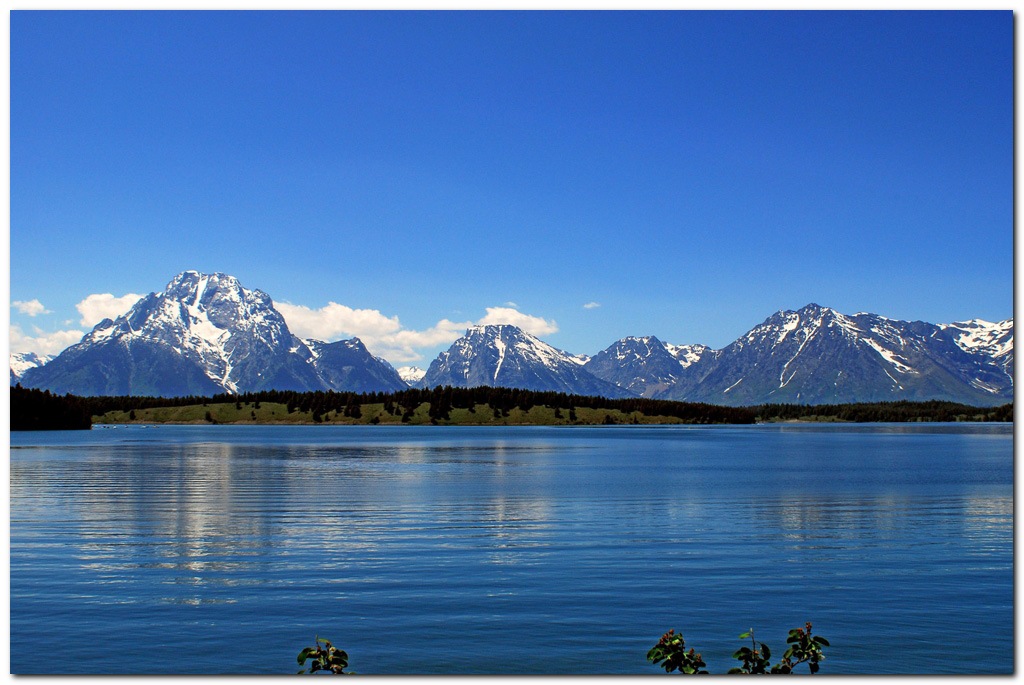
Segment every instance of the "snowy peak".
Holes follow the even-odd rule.
[[[593,376],[584,369],[579,358],[558,349],[515,326],[506,324],[473,326],[432,362],[421,382],[422,387],[445,385],[460,387],[493,386],[555,391],[591,395],[624,396],[622,390]]]
[[[142,297],[124,316],[99,322],[78,344],[70,347],[45,367],[30,371],[25,382],[57,391],[88,395],[148,394],[169,396],[254,391],[266,389],[297,390],[356,389],[344,386],[349,381],[374,390],[405,387],[389,364],[373,357],[357,339],[336,344],[316,343],[317,355],[293,334],[265,291],[246,289],[237,278],[221,273],[206,274],[187,270],[170,280],[163,291]],[[372,368],[367,377],[361,373],[363,367]],[[330,352],[331,362],[319,360]],[[335,368],[343,356],[344,367]]]
[[[54,355],[39,355],[35,353],[30,352],[26,353],[12,353],[10,356],[10,381],[12,386],[19,382],[26,371],[43,366],[48,362],[54,358]]]
[[[415,366],[404,366],[397,369],[399,376],[404,382],[410,386],[414,386],[420,382],[426,373],[425,370]]]
[[[244,333],[258,338],[270,347],[277,347],[291,337],[283,318],[274,307],[272,299],[263,291],[245,289],[235,277],[219,273],[207,275],[191,271],[179,275],[169,283],[162,297],[172,308],[176,303],[180,316],[187,324],[190,333],[193,337],[213,343],[222,343],[234,335]]]
[[[640,337],[630,336],[617,341],[610,349],[614,349],[618,360],[623,361],[630,359],[643,359],[648,357],[653,354],[665,349],[665,345],[655,336],[648,336]]]
[[[576,365],[576,360],[570,355],[555,348],[532,335],[513,325],[496,325],[474,326],[467,329],[460,348],[469,359],[481,355],[496,355],[493,380],[497,380],[507,359],[516,363],[524,363],[539,364],[547,368],[554,369],[567,363]]]
[[[700,361],[709,351],[712,355],[716,352],[707,346],[701,344],[683,345],[676,345],[665,343],[664,345],[666,349],[679,363],[684,369]]]
[[[679,379],[685,367],[664,342],[653,336],[635,337],[631,336],[619,340],[590,359],[584,368],[599,378],[612,383],[632,393],[646,397],[651,397],[668,389]]]
[[[979,319],[949,324],[939,324],[940,329],[956,331],[954,339],[957,345],[966,352],[973,354],[979,354],[994,358],[1005,356],[1013,352],[1013,334],[1014,322],[1011,318],[1000,322],[994,323]]]
[[[799,344],[804,343],[824,328],[827,329],[834,328],[844,333],[856,334],[856,326],[850,319],[832,309],[812,303],[798,310],[780,310],[752,329],[734,344],[763,345],[777,346],[787,341]]]
[[[214,383],[229,392],[238,392],[241,386],[257,382],[262,373],[249,364],[250,360],[281,355],[296,346],[283,318],[274,308],[271,298],[261,290],[247,290],[235,277],[220,273],[206,274],[195,271],[186,271],[174,277],[162,293],[152,293],[139,301],[126,314],[114,321],[104,320],[82,341],[95,344],[110,340],[125,344],[136,341],[166,345],[185,358],[198,363],[205,375]]]
[[[115,320],[102,320],[79,344],[65,351],[80,364],[89,364],[91,371],[72,374],[95,381],[80,380],[84,387],[127,388],[130,395],[139,392],[177,394],[195,391],[237,392],[273,386],[283,389],[297,387],[324,387],[305,363],[312,356],[308,348],[293,336],[268,295],[262,291],[245,289],[237,278],[221,273],[204,274],[197,271],[184,271],[170,280],[162,292],[148,294]],[[118,367],[118,373],[100,371],[104,363]],[[179,379],[165,377],[170,373],[179,374]],[[47,381],[59,387],[59,378]]]

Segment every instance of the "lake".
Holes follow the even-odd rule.
[[[1013,672],[1013,440],[1011,424],[776,424],[755,426],[461,427],[297,426],[131,426],[79,432],[11,433],[10,472],[11,669],[13,673],[150,674],[295,673],[297,653],[320,634],[348,651],[352,670],[365,674],[663,674],[644,657],[664,632],[674,627],[718,674],[733,666],[738,634],[750,628],[781,657],[788,629],[810,622],[830,643],[822,674]]]

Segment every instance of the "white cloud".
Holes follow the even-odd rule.
[[[478,321],[476,325],[505,324],[512,324],[535,336],[547,335],[558,331],[558,325],[553,321],[549,321],[542,318],[522,313],[514,309],[502,307],[486,308],[487,315]]]
[[[591,301],[592,302],[585,303],[583,306],[584,309],[592,309],[597,308],[601,306],[601,304],[597,302]]]
[[[64,330],[46,333],[37,328],[34,331],[34,335],[27,335],[16,323],[10,326],[9,336],[10,348],[10,353],[22,353],[33,352],[40,355],[53,355],[58,354],[68,347],[81,341],[84,333],[78,330]]]
[[[451,343],[460,336],[471,323],[467,322],[458,323],[443,319],[432,327],[422,331],[403,329],[397,316],[388,317],[375,309],[355,309],[333,302],[319,309],[312,309],[306,306],[275,302],[275,306],[284,317],[291,331],[299,337],[330,341],[357,336],[373,354],[398,362],[421,360],[422,356],[415,349]]]
[[[75,306],[81,316],[80,324],[91,328],[104,319],[108,318],[115,319],[119,316],[128,312],[131,308],[143,295],[129,293],[117,298],[109,293],[89,295]]]
[[[330,341],[357,336],[372,353],[394,362],[420,361],[424,357],[418,350],[450,344],[463,335],[466,329],[475,324],[471,321],[455,322],[444,318],[426,330],[404,329],[397,316],[387,316],[375,309],[355,309],[333,302],[319,309],[312,309],[306,306],[275,302],[275,307],[284,317],[291,331],[299,337]],[[486,308],[487,315],[474,323],[480,325],[507,323],[517,325],[533,335],[545,335],[558,331],[557,325],[540,317],[528,315],[507,307]]]
[[[285,318],[292,332],[301,338],[312,338],[329,341],[352,336],[361,337],[377,337],[396,333],[401,327],[398,317],[387,317],[377,310],[367,309],[354,309],[331,301],[324,307],[314,310],[305,306],[274,302],[275,306]]]
[[[26,301],[15,301],[11,304],[21,313],[33,317],[42,314],[47,314],[51,313],[50,310],[46,310],[43,304],[37,299]]]
[[[432,327],[423,331],[407,330],[399,331],[389,342],[392,348],[379,354],[390,360],[401,361],[417,361],[422,359],[422,354],[415,352],[416,348],[427,348],[450,344],[463,335],[472,322],[453,322],[444,318]]]
[[[504,306],[513,308],[517,309],[520,307],[517,303],[510,301],[504,303]]]

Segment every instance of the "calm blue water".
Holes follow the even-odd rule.
[[[751,628],[781,656],[787,630],[808,621],[832,643],[822,673],[1010,673],[1013,669],[1013,461],[1011,425],[900,425],[856,426],[508,428],[134,426],[81,432],[11,433],[11,669],[16,674],[47,672],[39,646],[60,644],[63,662],[79,673],[295,673],[295,654],[319,633],[347,649],[358,673],[660,673],[645,661],[646,651],[671,627],[703,653],[712,673],[728,670],[739,633]],[[962,661],[946,650],[962,647],[973,656]]]

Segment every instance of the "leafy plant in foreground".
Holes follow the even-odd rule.
[[[821,648],[830,646],[828,640],[819,636],[812,636],[811,630],[812,624],[807,622],[804,629],[797,628],[789,631],[787,642],[790,646],[783,655],[783,661],[776,667],[771,672],[788,673],[792,672],[793,667],[807,661],[811,675],[819,671],[819,662],[825,659]],[[777,667],[785,670],[774,671]]]
[[[348,654],[343,650],[337,649],[327,640],[316,636],[314,646],[305,648],[298,654],[297,662],[304,667],[307,660],[311,660],[310,667],[298,671],[299,674],[310,673],[315,673],[319,671],[328,671],[335,674],[345,674],[344,668],[348,667]]]
[[[817,673],[825,656],[821,647],[831,646],[826,638],[812,635],[812,624],[808,621],[803,628],[796,628],[789,631],[787,641],[788,647],[781,660],[774,666],[770,665],[771,651],[767,644],[755,640],[753,630],[743,633],[738,637],[751,640],[751,647],[743,646],[731,656],[741,662],[741,666],[730,669],[728,674],[792,674],[796,666],[806,662],[811,674]],[[691,648],[687,651],[682,636],[675,634],[674,629],[664,634],[659,641],[647,654],[647,659],[656,665],[660,665],[667,672],[677,671],[687,674],[708,674],[707,670],[700,670],[706,665],[701,655]]]
[[[686,650],[683,636],[675,633],[671,628],[647,654],[647,659],[657,665],[661,661],[661,666],[668,673],[677,670],[681,673],[690,674],[706,674],[709,672],[701,669],[706,666],[700,653],[696,653],[693,648]]]
[[[728,674],[762,674],[769,673],[770,665],[771,652],[769,646],[761,642],[759,650],[753,634],[753,628],[749,631],[739,635],[740,639],[750,638],[752,647],[743,646],[733,654],[733,658],[741,661],[742,666],[728,670]]]

